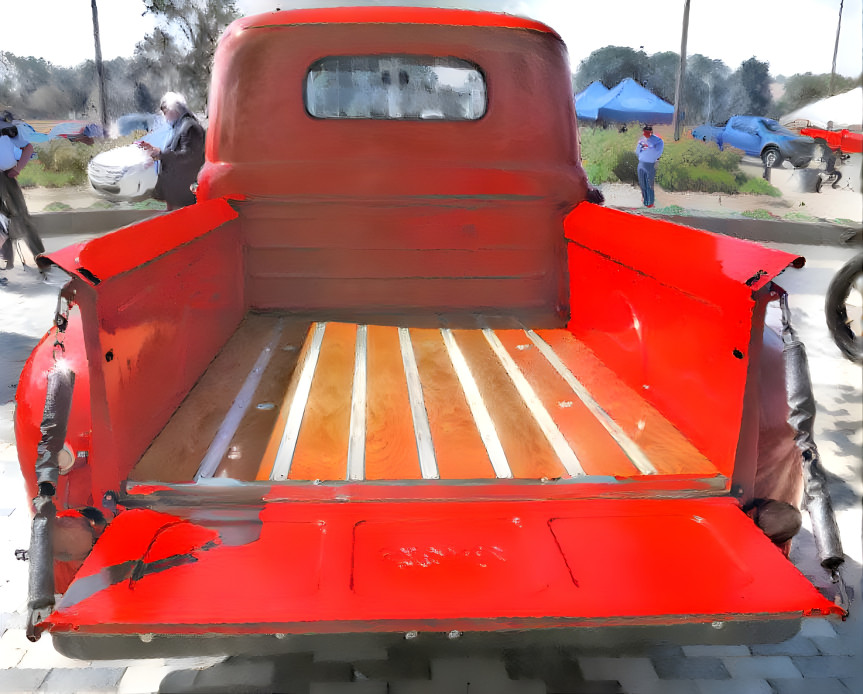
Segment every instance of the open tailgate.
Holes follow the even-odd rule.
[[[840,609],[820,594],[742,512],[732,498],[705,499],[591,499],[536,501],[271,501],[258,506],[184,510],[184,516],[147,509],[130,509],[119,514],[101,537],[46,625],[56,634],[315,634],[345,632],[492,631],[515,629],[746,621],[842,613]]]

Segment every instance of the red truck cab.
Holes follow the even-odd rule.
[[[527,19],[481,12],[404,7],[281,11],[235,21],[222,39],[215,60],[206,164],[199,177],[197,204],[54,253],[49,259],[70,275],[59,323],[33,353],[20,380],[16,423],[19,457],[32,494],[40,492],[47,373],[75,373],[67,424],[50,491],[61,511],[55,530],[53,587],[63,595],[57,606],[34,604],[33,635],[48,629],[60,651],[77,657],[278,650],[298,641],[342,633],[391,638],[425,632],[469,637],[591,640],[597,628],[638,635],[666,628],[692,632],[692,639],[777,638],[794,632],[801,617],[843,613],[804,578],[742,510],[768,489],[776,496],[799,494],[799,457],[766,463],[762,407],[777,390],[761,392],[765,307],[777,294],[770,281],[796,257],[750,243],[589,204],[580,159],[567,53],[555,31]],[[792,442],[782,421],[770,435]]]

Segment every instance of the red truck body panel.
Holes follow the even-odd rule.
[[[528,20],[484,13],[406,8],[283,11],[237,21],[222,39],[215,63],[206,164],[200,175],[197,204],[50,255],[72,278],[66,290],[74,305],[62,342],[77,379],[68,442],[79,461],[59,479],[57,499],[62,507],[102,507],[110,522],[87,557],[62,565],[55,586],[66,594],[41,626],[66,639],[102,635],[291,634],[512,629],[755,621],[842,613],[807,582],[740,509],[755,496],[759,465],[760,367],[765,308],[774,276],[799,259],[787,253],[586,203],[566,50],[554,31]],[[488,109],[477,121],[312,118],[301,97],[308,66],[331,55],[451,55],[477,66],[488,87]],[[33,353],[21,376],[15,426],[21,465],[32,493],[46,372],[54,365],[56,327]],[[799,476],[799,460],[787,458],[774,474]]]

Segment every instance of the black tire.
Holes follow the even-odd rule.
[[[798,160],[793,164],[794,168],[799,169],[805,168],[809,166],[811,159],[807,158]]]
[[[820,176],[818,176],[815,180],[815,192],[820,194],[823,182]]]
[[[833,339],[844,356],[854,362],[863,363],[863,336],[858,325],[857,332],[852,326],[853,318],[848,317],[849,298],[854,296],[853,306],[859,311],[863,301],[863,253],[860,253],[845,264],[832,279],[827,291],[825,301],[826,322]],[[860,321],[862,316],[858,315],[855,320]]]
[[[761,158],[764,165],[770,168],[778,168],[783,163],[783,158],[778,148],[770,146],[764,149],[761,154]]]

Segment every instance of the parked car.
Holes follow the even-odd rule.
[[[135,201],[151,197],[158,177],[158,163],[153,161],[136,143],[119,147],[100,153],[91,159],[87,170],[89,181],[94,190],[102,196],[115,201]],[[171,132],[171,126],[163,122],[162,126],[145,135],[142,140],[160,148],[166,145]]]
[[[104,137],[104,132],[101,126],[95,123],[84,121],[68,121],[56,124],[49,132],[48,135],[49,139],[63,138],[73,142],[82,142],[89,145],[93,144],[95,140]]]
[[[740,149],[747,155],[760,157],[766,166],[778,167],[786,160],[790,161],[795,168],[807,167],[814,155],[814,138],[797,135],[772,119],[756,116],[733,116],[726,123],[715,126],[707,124],[693,128],[692,135],[695,139],[717,142],[721,148],[727,145]]]

